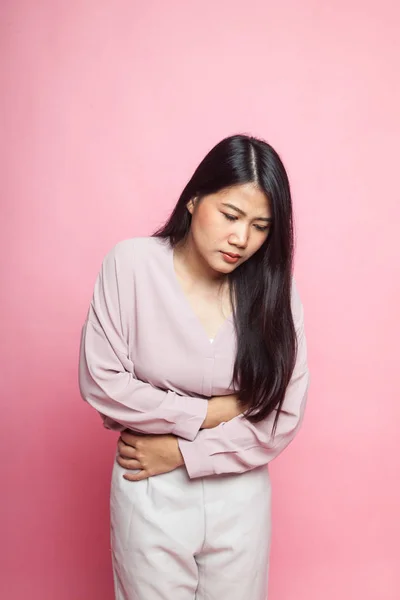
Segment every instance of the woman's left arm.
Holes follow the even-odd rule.
[[[237,417],[212,429],[203,430],[198,433],[194,441],[179,439],[179,445],[189,477],[193,478],[226,473],[241,473],[267,464],[285,449],[294,438],[301,424],[305,408],[309,384],[309,373],[307,363],[307,349],[304,328],[304,320],[303,309],[300,299],[295,288],[293,302],[293,312],[298,343],[296,364],[289,384],[286,393],[274,436],[272,432],[276,411],[264,420],[257,423],[252,423],[242,416]]]

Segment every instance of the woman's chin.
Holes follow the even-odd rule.
[[[210,264],[211,269],[220,275],[226,275],[230,273],[235,269],[237,265],[235,264],[230,264],[226,263],[223,259],[219,259],[221,260],[215,261],[214,260],[212,264]]]

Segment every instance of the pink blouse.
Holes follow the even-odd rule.
[[[80,356],[79,381],[82,397],[101,414],[105,428],[119,430],[128,429],[149,434],[173,434],[177,436],[188,474],[191,478],[226,473],[240,473],[267,464],[289,444],[298,430],[305,408],[309,379],[302,305],[294,283],[292,295],[292,310],[298,338],[298,353],[296,365],[287,391],[276,431],[272,437],[273,415],[254,425],[241,415],[212,429],[200,429],[206,415],[207,404],[209,397],[233,393],[231,381],[236,349],[236,338],[232,316],[227,318],[212,343],[190,305],[175,275],[172,249],[167,241],[158,238],[146,237],[121,241],[105,257],[96,282],[93,296],[82,332]]]

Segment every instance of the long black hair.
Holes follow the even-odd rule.
[[[164,226],[152,235],[168,239],[173,247],[184,240],[190,231],[191,215],[187,208],[188,201],[198,199],[236,185],[254,183],[264,192],[270,203],[272,223],[268,237],[259,250],[248,260],[228,275],[237,340],[237,350],[232,382],[245,409],[245,416],[252,422],[259,422],[275,411],[274,430],[280,413],[286,390],[294,368],[297,349],[296,334],[291,309],[291,297],[293,250],[293,220],[291,195],[287,173],[277,152],[267,143],[257,138],[244,135],[234,135],[219,142],[204,158],[185,187],[172,213]]]

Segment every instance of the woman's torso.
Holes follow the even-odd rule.
[[[135,376],[139,379],[156,387],[187,395],[208,397],[232,393],[231,383],[236,350],[236,338],[232,316],[228,317],[222,324],[212,342],[181,288],[174,271],[172,249],[166,241],[150,237],[132,239],[121,243],[120,251],[132,254],[132,268],[119,273],[119,277],[124,280],[120,286],[124,293],[124,297],[120,299],[123,308],[121,312]]]

